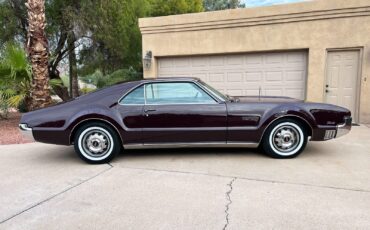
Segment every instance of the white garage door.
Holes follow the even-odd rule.
[[[204,56],[172,57],[160,58],[158,65],[158,73],[159,77],[197,77],[208,83],[222,92],[233,96],[254,95],[258,95],[260,86],[262,95],[269,96],[287,96],[300,99],[305,99],[307,67],[307,52],[303,51],[287,52],[265,53]]]

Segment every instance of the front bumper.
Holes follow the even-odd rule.
[[[352,125],[352,118],[350,117],[345,117],[344,122],[345,123],[340,124],[335,127],[328,129],[325,130],[324,139],[324,140],[328,140],[340,137],[345,135],[349,133],[351,129]]]
[[[23,137],[26,139],[34,141],[33,133],[32,128],[29,128],[27,124],[19,124],[19,127],[21,131]]]
[[[352,117],[345,117],[345,122],[343,124],[337,125],[337,131],[335,139],[336,138],[337,138],[345,135],[349,133],[352,127]]]

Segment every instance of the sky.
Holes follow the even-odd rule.
[[[290,3],[304,1],[306,0],[243,0],[243,1],[246,5],[246,7],[267,6],[270,5],[282,4],[286,3]]]

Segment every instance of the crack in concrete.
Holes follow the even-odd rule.
[[[339,187],[332,186],[318,185],[304,183],[300,183],[283,181],[271,180],[263,179],[251,178],[245,177],[231,176],[216,174],[212,174],[200,172],[181,171],[173,170],[167,170],[161,169],[149,168],[131,167],[121,166],[121,168],[132,169],[137,170],[141,170],[156,171],[160,172],[179,173],[186,174],[201,175],[214,177],[229,178],[236,178],[241,180],[245,180],[261,182],[272,183],[284,184],[293,185],[297,185],[309,187],[321,188],[337,190],[341,190],[355,192],[361,192],[370,193],[370,190],[360,189],[355,189]]]
[[[226,193],[226,198],[228,202],[225,207],[225,218],[226,222],[223,228],[223,230],[226,230],[230,222],[229,216],[230,214],[229,212],[230,206],[232,203],[231,197],[230,196],[233,189],[233,184],[237,178],[234,177],[230,182],[231,183],[227,184],[229,188],[229,189]]]
[[[63,194],[85,183],[103,174],[113,168],[114,167],[110,164],[108,164],[110,167],[100,172],[93,176],[82,181],[59,192],[43,200],[38,202],[39,203],[34,204],[27,208],[22,210],[15,214],[0,221],[0,225],[24,213],[41,205]]]

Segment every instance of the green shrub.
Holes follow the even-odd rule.
[[[29,96],[30,90],[30,84],[32,77],[31,71],[31,67],[28,62],[25,52],[19,45],[8,43],[0,50],[0,106],[1,113],[6,117],[9,108],[18,108],[25,100]]]
[[[83,77],[80,78],[83,82],[95,85],[98,88],[102,88],[104,87],[113,85],[120,82],[137,80],[142,79],[142,73],[140,73],[136,71],[132,68],[127,68],[129,69],[121,69],[114,72],[108,75],[104,76],[102,72],[99,70],[95,71],[93,74]]]
[[[97,89],[85,87],[83,88],[81,88],[81,93],[83,94],[87,94],[96,90]]]

